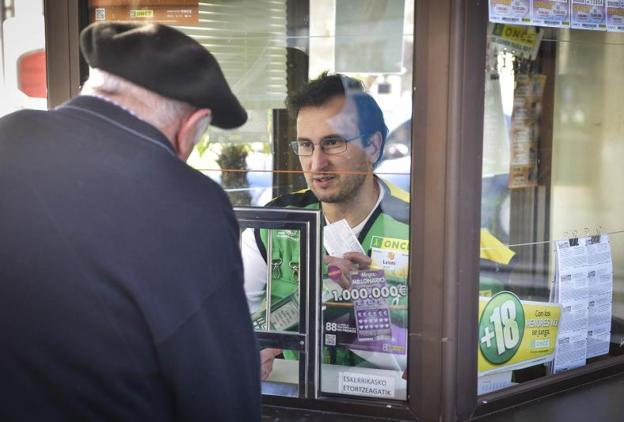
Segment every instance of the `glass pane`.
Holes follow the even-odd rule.
[[[317,0],[304,3],[290,0],[209,0],[189,5],[190,15],[171,22],[157,1],[118,2],[114,9],[101,0],[90,0],[92,20],[158,21],[168,23],[197,40],[216,56],[233,91],[249,113],[248,123],[233,132],[210,128],[187,162],[221,184],[235,206],[260,206],[321,209],[328,229],[323,238],[335,237],[323,246],[323,309],[315,310],[321,313],[321,350],[323,366],[320,374],[321,392],[399,400],[406,400],[408,276],[412,89],[412,67],[414,0]],[[243,233],[242,248],[246,271],[246,287],[251,311],[258,329],[266,329],[268,301],[273,331],[295,332],[300,321],[286,318],[298,309],[300,274],[297,245],[299,234],[283,230],[272,230],[272,241],[260,229]],[[331,74],[315,95],[309,83],[324,72]],[[386,382],[386,390],[367,389],[368,383]],[[292,366],[286,352],[280,366]],[[334,324],[344,332],[328,331]]]
[[[616,181],[622,179],[619,161],[621,122],[617,111],[624,105],[618,69],[624,64],[624,34],[529,27],[528,31],[537,31],[534,60],[529,53],[500,43],[501,27],[490,26],[489,65],[486,74],[481,253],[480,321],[479,326],[479,393],[484,393],[590,364],[621,353],[623,299],[620,292],[623,260],[620,188]]]
[[[323,392],[331,393],[406,400],[405,370],[407,363],[407,296],[406,280],[387,266],[383,269],[362,270],[353,272],[350,287],[343,289],[330,279],[324,279],[323,336],[323,362],[321,374],[321,388]],[[394,256],[392,265],[400,265],[401,261],[407,263],[407,251],[403,251],[403,256]],[[388,250],[383,252],[387,263],[391,260],[386,255],[396,254],[395,250]]]
[[[311,1],[309,10],[300,10],[295,2],[272,1],[270,13],[243,1],[227,3],[228,12],[241,21],[218,25],[216,21],[222,2],[200,3],[198,26],[179,27],[208,47],[225,66],[223,71],[249,111],[250,121],[238,131],[210,131],[189,162],[221,183],[235,205],[322,209],[326,224],[337,223],[324,233],[323,304],[321,315],[321,392],[405,401],[407,356],[407,274],[409,250],[409,183],[411,142],[413,14],[413,1]],[[287,301],[296,286],[292,256],[297,253],[287,233],[281,233],[269,260],[261,251],[268,250],[269,241],[258,234],[243,255],[246,266],[247,290],[252,312],[257,318],[266,308],[258,305],[258,295],[266,295],[267,273],[272,278],[272,306]],[[311,93],[295,96],[309,88],[308,82],[325,72],[343,74],[337,81],[341,92],[326,93],[332,83],[317,84],[321,99],[310,100]],[[361,253],[357,257],[341,260],[346,251]],[[385,383],[385,389],[369,388],[369,384]],[[248,85],[262,91],[249,96]],[[228,71],[227,62],[236,58],[235,67]],[[367,48],[352,49],[355,41]],[[362,50],[371,53],[363,61]],[[247,50],[239,55],[238,45]],[[262,279],[264,284],[252,282]]]
[[[259,241],[255,237],[254,229],[247,229],[242,234],[242,251],[245,256],[245,270],[246,274],[245,286],[255,329],[262,331],[293,331],[298,332],[300,321],[300,253],[300,234],[299,230],[283,229],[257,229],[259,233]],[[266,265],[266,256],[271,256],[270,267]],[[263,242],[261,251],[257,245],[257,241]],[[283,282],[273,283],[275,279]],[[268,320],[272,321],[267,325]]]
[[[254,229],[243,229],[241,235],[241,249],[246,258],[244,262],[246,275],[245,283],[253,324],[256,331],[268,333],[300,333],[300,262],[300,231],[289,229],[256,229],[266,245],[273,245],[260,253],[256,245]],[[298,397],[300,393],[299,385],[306,385],[301,373],[298,351],[288,349],[287,344],[276,344],[271,347],[263,347],[260,351],[262,387],[262,394]],[[273,284],[273,280],[285,276],[290,280],[287,284]],[[272,256],[271,265],[267,268],[263,256]],[[289,250],[278,247],[285,243],[289,245]],[[289,341],[298,341],[296,338]],[[256,278],[249,275],[255,274]]]
[[[266,349],[261,352],[262,367],[261,371],[263,375],[262,388],[262,393],[268,395],[292,397],[298,397],[300,392],[299,389],[299,364],[297,352],[292,350],[283,350],[279,351],[274,349]]]
[[[43,14],[43,0],[6,0],[0,3],[0,7],[4,11],[0,15],[3,19],[0,23],[0,71],[0,95],[0,117],[14,111],[26,108],[43,110],[47,109],[47,89],[45,43],[45,30]]]

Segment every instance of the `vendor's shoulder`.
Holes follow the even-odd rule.
[[[275,207],[282,208],[286,207],[303,208],[318,208],[319,201],[310,189],[305,189],[294,192],[274,198],[265,206],[270,207]]]
[[[385,180],[382,180],[386,193],[380,205],[383,213],[404,224],[409,224],[409,212],[410,214],[409,206],[410,198],[409,194],[398,187]]]

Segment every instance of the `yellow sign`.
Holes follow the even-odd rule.
[[[134,18],[153,18],[154,16],[154,10],[142,9],[136,10],[132,9],[129,11],[129,15],[131,19]]]
[[[479,303],[479,326],[478,367],[479,375],[483,375],[531,366],[551,361],[554,357],[561,313],[560,305],[546,302],[522,301],[513,293],[506,291],[502,291],[490,298],[481,297]]]
[[[199,8],[199,0],[89,0],[90,22],[106,21],[156,22],[170,24],[177,24],[196,25],[198,22]]]
[[[537,53],[541,39],[541,32],[537,32],[534,26],[529,26],[502,24],[497,23],[491,26],[490,42],[494,44],[512,51],[524,57],[534,59]]]
[[[409,241],[404,239],[392,238],[387,237],[373,236],[371,242],[371,247],[388,250],[393,250],[407,252],[409,249]]]

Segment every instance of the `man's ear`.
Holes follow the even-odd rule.
[[[199,109],[187,116],[180,126],[180,128],[174,139],[174,145],[177,155],[181,160],[186,161],[190,155],[194,147],[194,140],[196,132],[197,123],[205,117],[211,114],[211,110],[206,108],[202,109]]]
[[[368,145],[364,148],[372,164],[376,163],[382,153],[381,149],[382,139],[381,133],[378,131],[371,135],[368,140]]]

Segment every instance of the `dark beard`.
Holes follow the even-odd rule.
[[[366,179],[366,174],[353,174],[351,175],[347,175],[347,180],[341,180],[340,188],[337,192],[330,195],[319,195],[313,188],[312,190],[319,200],[320,202],[329,203],[347,203],[353,200],[359,193]]]

